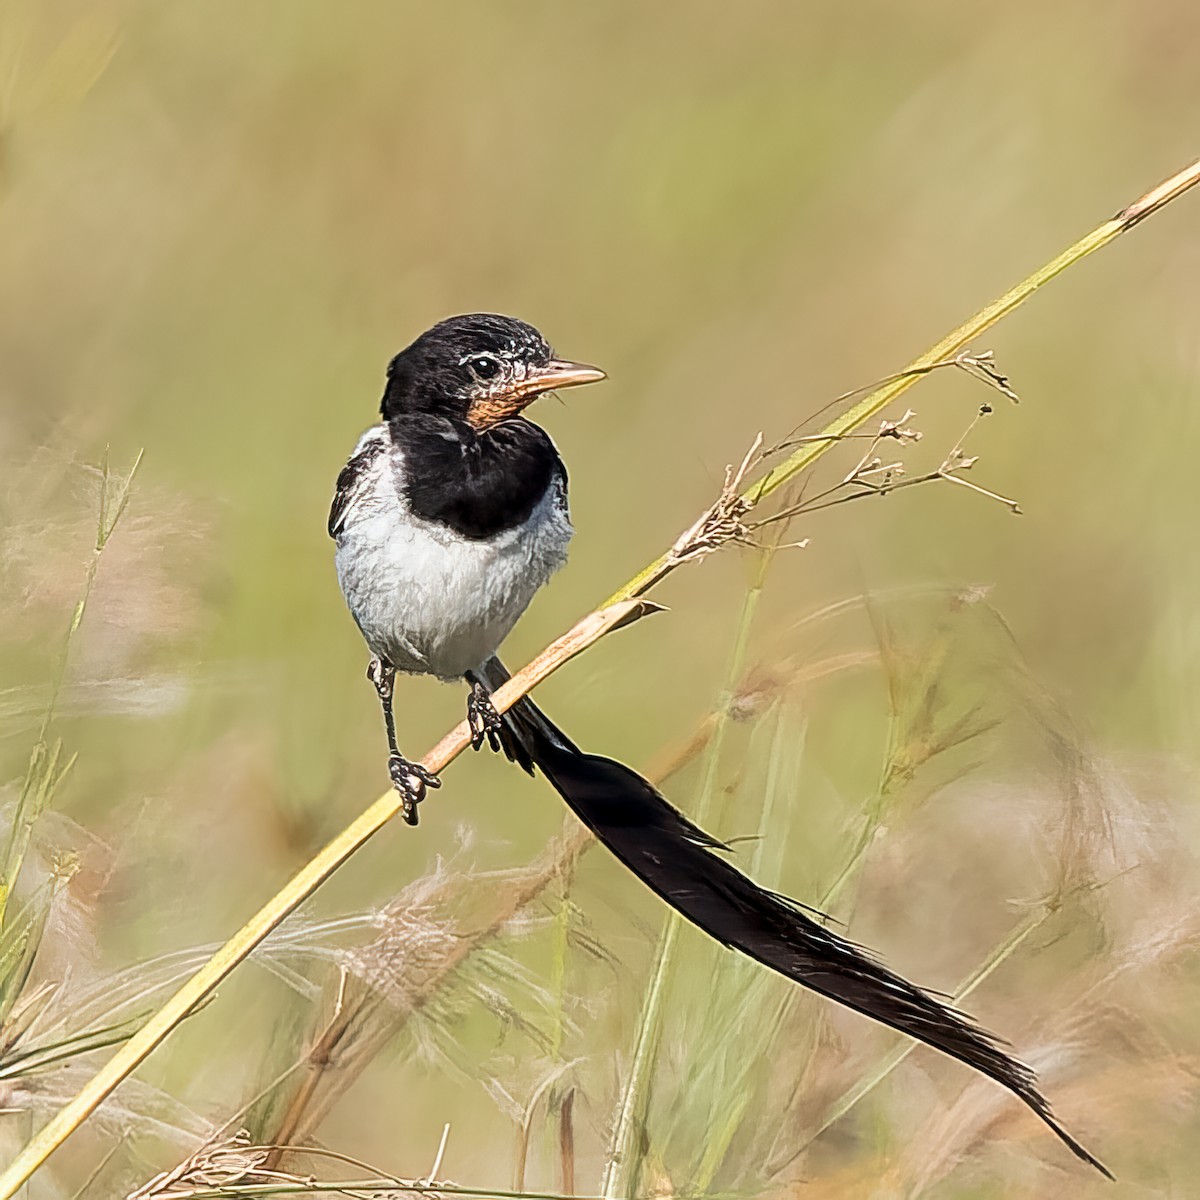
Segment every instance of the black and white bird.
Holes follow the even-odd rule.
[[[722,845],[676,810],[649,782],[619,762],[583,752],[526,697],[500,716],[488,698],[509,676],[495,653],[536,592],[564,562],[572,533],[567,504],[567,472],[549,436],[522,413],[539,394],[605,379],[599,368],[558,358],[536,328],[495,313],[447,318],[420,336],[390,362],[380,410],[383,420],[363,434],[338,479],[328,527],[336,543],[336,569],[348,606],[373,656],[368,672],[381,700],[389,746],[388,774],[403,798],[406,820],[416,825],[418,804],[438,779],[398,749],[393,713],[395,673],[424,674],[469,684],[468,713],[476,750],[487,740],[532,774],[536,767],[592,832],[624,865],[684,917],[713,937],[800,984],[925,1043],[983,1072],[1024,1101],[1077,1156],[1107,1174],[1107,1169],[1059,1124],[1039,1089],[1036,1074],[967,1017],[893,972],[785,897],[760,887],[731,864]]]

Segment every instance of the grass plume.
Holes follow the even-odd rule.
[[[942,339],[898,376],[833,419],[822,432],[823,440],[799,446],[743,490],[736,472],[712,506],[662,555],[615,592],[612,598],[524,670],[495,699],[501,710],[558,667],[612,629],[644,612],[637,599],[682,564],[695,561],[728,541],[737,541],[745,530],[744,517],[797,478],[830,449],[878,415],[916,382],[924,370],[954,354],[1025,302],[1040,287],[1129,230],[1200,181],[1200,164],[1196,162],[1139,198]],[[396,800],[391,795],[382,798],[318,854],[121,1047],[79,1094],[42,1128],[0,1177],[0,1195],[9,1198],[125,1077],[159,1045],[196,1005],[336,869],[396,813]],[[468,731],[463,725],[450,733],[423,761],[438,772],[468,745]]]

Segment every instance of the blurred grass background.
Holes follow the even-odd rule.
[[[105,555],[67,678],[57,729],[78,760],[42,830],[46,853],[78,856],[37,969],[90,980],[149,956],[223,937],[382,787],[382,737],[361,643],[338,595],[324,522],[335,473],[374,412],[388,356],[449,312],[499,309],[539,324],[560,352],[602,364],[611,383],[536,410],[571,466],[575,554],[511,638],[505,657],[519,663],[666,545],[701,510],[757,430],[776,438],[838,393],[891,372],[964,316],[1196,154],[1200,14],[1187,4],[1015,3],[980,14],[953,3],[550,6],[546,3],[155,5],[125,0],[9,0],[0,12],[0,589],[0,779],[20,779],[94,532],[95,464],[109,443],[117,465],[146,450],[131,506]],[[791,835],[771,883],[814,903],[837,874],[897,734],[897,678],[919,692],[938,663],[938,711],[986,714],[989,732],[898,787],[897,816],[857,891],[852,931],[920,982],[950,990],[1064,867],[1063,816],[1084,792],[1106,910],[1040,930],[968,1006],[1025,1051],[1068,1034],[1055,1019],[1191,902],[1200,654],[1195,536],[1200,243],[1195,199],[1187,197],[1060,281],[987,340],[1024,401],[998,410],[972,437],[978,479],[1021,501],[1021,519],[960,489],[934,487],[824,513],[794,531],[812,544],[777,559],[752,630],[747,666],[864,656],[870,663],[792,692],[719,763],[722,785],[761,798],[774,769]],[[575,1061],[580,1192],[594,1190],[662,909],[597,855],[574,881],[573,951],[564,962],[554,905],[534,909],[493,966],[503,977],[430,1014],[426,1036],[378,1057],[320,1127],[324,1143],[401,1174],[420,1174],[450,1121],[445,1175],[490,1187],[511,1182],[514,1119],[556,1058]],[[747,1138],[713,1186],[959,1196],[1089,1194],[1094,1184],[1015,1108],[933,1180],[906,1165],[913,1146],[953,1144],[935,1122],[970,1080],[924,1051],[785,1169],[838,1080],[812,1076],[825,1008],[807,1003],[766,1043],[751,1006],[743,1033],[764,1064],[750,1123],[777,1129],[772,1157]],[[581,742],[639,764],[689,734],[717,702],[752,562],[735,550],[676,576],[659,594],[674,612],[612,639],[545,686],[544,704]],[[1094,1002],[1114,1020],[1048,1094],[1122,1179],[1117,1194],[1178,1194],[1194,1174],[1195,973],[1175,963]],[[558,801],[543,787],[483,759],[456,763],[418,830],[389,830],[318,896],[311,920],[381,906],[441,860],[483,873],[525,864],[559,827]],[[203,1121],[219,1124],[255,1094],[315,1025],[326,980],[292,988],[248,967],[143,1073]],[[686,1189],[713,1118],[672,1098],[697,1086],[688,1058],[714,1029],[682,988],[646,1124],[643,1188]],[[953,373],[909,393],[929,455],[951,446],[987,393]],[[461,692],[414,680],[398,689],[404,747],[419,752],[462,714]],[[835,1016],[840,1069],[859,1079],[892,1043],[861,1021]],[[104,1147],[101,1135],[66,1149],[36,1195],[71,1195]],[[110,1194],[182,1156],[138,1129]],[[527,1183],[558,1187],[554,1152],[534,1140]],[[1165,1073],[1145,1095],[1115,1065],[1132,1055]],[[814,626],[797,618],[867,591],[878,599]],[[1000,622],[936,589],[983,585]],[[37,1116],[17,1102],[0,1135],[17,1146]],[[703,980],[714,968],[698,938],[683,943]],[[733,807],[724,832],[751,832],[758,817]],[[698,779],[681,775],[670,794],[692,804]],[[813,1112],[787,1115],[799,1078]]]

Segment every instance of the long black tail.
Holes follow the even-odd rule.
[[[998,1040],[953,1009],[885,967],[859,947],[811,918],[794,901],[758,886],[718,853],[726,848],[678,812],[649,782],[619,762],[582,752],[526,697],[506,713],[499,740],[508,757],[532,774],[536,766],[586,826],[631,871],[679,913],[722,944],[734,948],[797,983],[940,1050],[987,1075],[1025,1102],[1077,1156],[1111,1178],[1110,1172],[1061,1126],[1039,1090],[1035,1072],[1003,1050]],[[492,692],[509,677],[495,657],[480,671],[479,683]]]

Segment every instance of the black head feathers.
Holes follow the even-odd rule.
[[[604,373],[590,366],[556,359],[547,341],[535,327],[514,318],[498,314],[477,313],[447,318],[424,333],[391,360],[380,412],[389,421],[415,415],[432,415],[467,424],[480,432],[518,413],[541,393],[604,379]]]
[[[537,329],[521,320],[498,314],[477,313],[450,317],[433,326],[393,358],[388,368],[388,379],[380,409],[385,420],[403,413],[429,412],[464,418],[472,394],[488,388],[517,362],[527,366],[544,365],[554,357],[550,347]]]

